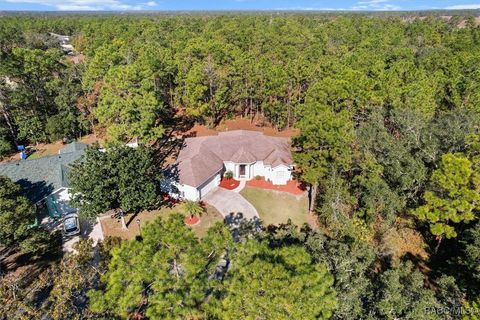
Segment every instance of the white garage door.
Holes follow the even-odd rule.
[[[275,177],[273,183],[274,184],[278,184],[283,185],[285,185],[288,179],[287,174],[289,173],[282,170],[278,170],[277,172],[276,170]]]
[[[217,174],[204,184],[204,185],[199,188],[200,194],[200,199],[209,192],[216,187],[219,183],[220,179],[220,175],[218,174]]]

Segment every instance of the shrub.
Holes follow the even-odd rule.
[[[255,178],[256,180],[260,180],[263,178],[259,175],[256,175]]]
[[[5,156],[12,152],[12,146],[10,142],[6,140],[4,140],[0,138],[0,158],[3,156]]]
[[[7,155],[13,151],[13,146],[9,138],[8,137],[8,133],[7,129],[0,127],[0,158],[3,156]]]
[[[224,177],[227,179],[232,179],[233,177],[233,172],[229,170],[225,172]]]

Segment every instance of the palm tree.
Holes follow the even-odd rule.
[[[193,218],[195,215],[200,216],[203,214],[204,210],[204,209],[200,203],[195,201],[190,200],[186,200],[183,205],[184,206],[183,208],[186,213],[190,215],[190,218]]]

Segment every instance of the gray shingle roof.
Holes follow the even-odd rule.
[[[77,142],[73,142],[71,143],[66,145],[63,149],[59,150],[59,154],[71,153],[73,152],[85,150],[87,146],[86,144]]]
[[[37,202],[50,194],[57,189],[64,187],[68,187],[68,165],[72,163],[83,155],[86,145],[75,143],[76,146],[67,145],[67,147],[61,150],[58,155],[49,156],[28,160],[23,160],[5,164],[0,164],[0,174],[8,177],[21,185],[27,197],[33,202]]]

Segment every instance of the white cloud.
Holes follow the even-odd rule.
[[[372,5],[381,3],[385,3],[389,1],[387,0],[371,0],[367,1],[360,1],[356,3],[362,5]]]
[[[286,7],[276,8],[273,10],[286,11],[396,11],[401,10],[401,7],[399,6],[386,3],[389,0],[374,0],[370,1],[359,1],[356,5],[349,8],[343,8],[321,7]]]
[[[53,7],[59,10],[68,11],[86,11],[109,10],[142,10],[145,6],[136,4],[134,5],[128,4],[119,0],[6,0],[7,2],[14,3],[23,3],[38,4]],[[144,5],[151,6],[156,5],[155,1],[150,1]]]
[[[85,6],[64,4],[60,4],[56,6],[57,9],[63,11],[92,11],[96,10],[95,7],[89,6]]]
[[[147,6],[152,7],[157,5],[158,4],[154,1],[150,1],[144,4]]]
[[[390,11],[401,10],[401,7],[397,5],[390,4],[388,0],[363,0],[357,2],[356,5],[351,7],[350,10],[361,11]]]
[[[480,8],[480,4],[464,4],[462,5],[455,5],[446,7],[446,9],[456,10],[467,9],[478,9]]]
[[[303,7],[299,6],[301,7],[283,7],[275,8],[272,10],[285,11],[344,11],[347,9],[343,8],[339,8],[323,7]]]

